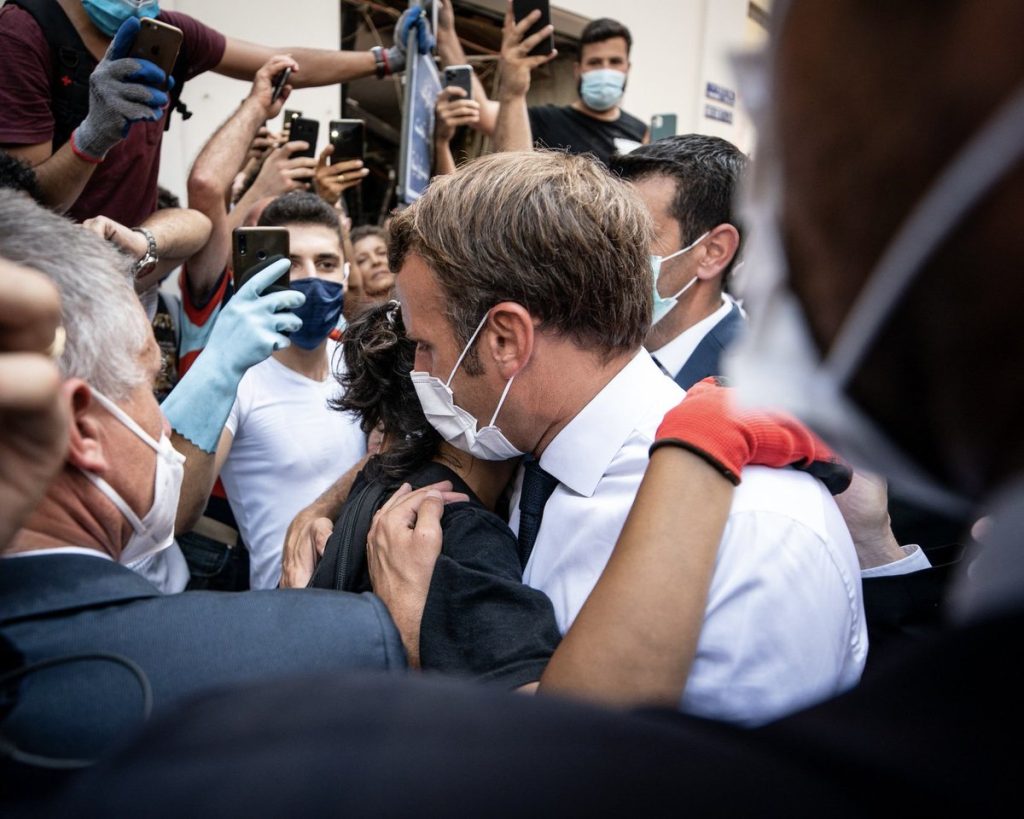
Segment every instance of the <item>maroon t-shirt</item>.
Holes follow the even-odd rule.
[[[52,64],[49,46],[39,26],[31,15],[17,6],[5,5],[0,10],[0,146],[29,145],[52,141],[54,132],[54,120],[51,108],[51,82]],[[110,150],[105,160],[97,167],[81,195],[67,214],[78,221],[102,214],[128,226],[137,226],[155,210],[161,144],[165,120],[133,123],[126,138]],[[191,78],[218,65],[225,50],[225,36],[188,16],[174,12],[162,12],[158,18],[181,29],[190,63],[187,76]]]

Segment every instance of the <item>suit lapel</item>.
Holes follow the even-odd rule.
[[[727,315],[706,334],[674,379],[681,388],[687,389],[707,377],[720,374],[720,359],[722,353],[744,329],[745,321],[739,307],[734,304]]]

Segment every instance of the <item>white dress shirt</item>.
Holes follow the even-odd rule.
[[[734,303],[727,295],[723,295],[721,306],[711,314],[687,329],[663,346],[650,352],[671,376],[675,377],[693,354],[697,347],[708,333],[729,314]]]
[[[835,503],[819,483],[802,472],[753,467],[743,470],[741,485],[737,488],[718,556],[696,657],[680,706],[682,711],[756,725],[848,688],[858,681],[866,657],[867,641],[856,553]],[[537,538],[523,576],[526,583],[545,592],[552,601],[560,630],[565,634],[599,578],[623,526],[643,476],[654,435],[666,411],[677,404],[685,393],[659,370],[643,350],[555,438],[541,456],[540,465],[560,481],[547,503]],[[511,527],[518,532],[520,473],[512,502]]]

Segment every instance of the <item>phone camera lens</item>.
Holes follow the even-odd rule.
[[[257,252],[257,256],[258,260],[262,261],[266,259],[267,255],[266,251],[262,250],[261,250]]]

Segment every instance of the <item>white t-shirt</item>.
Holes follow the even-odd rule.
[[[329,409],[327,402],[338,395],[341,389],[332,372],[320,383],[291,370],[272,357],[251,368],[242,379],[226,426],[235,438],[220,475],[243,539],[250,552],[250,584],[252,589],[276,588],[280,580],[282,548],[286,531],[293,518],[365,454],[367,444],[354,416]],[[327,355],[333,367],[341,364],[338,344],[328,340]]]

